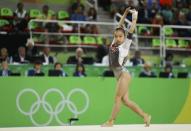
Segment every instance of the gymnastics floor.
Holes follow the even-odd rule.
[[[149,127],[144,127],[144,125],[142,124],[135,124],[131,125],[115,125],[112,127],[101,127],[100,125],[96,125],[80,126],[56,126],[38,127],[25,127],[7,128],[0,128],[0,131],[191,131],[191,124],[153,124]]]

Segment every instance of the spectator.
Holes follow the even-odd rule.
[[[40,61],[36,61],[34,64],[34,68],[30,70],[28,70],[27,75],[28,76],[44,76],[45,75],[44,72],[41,71],[41,65],[42,65]]]
[[[85,11],[85,7],[81,2],[81,0],[75,0],[77,1],[73,3],[70,8],[70,12],[71,14],[74,13],[77,8],[80,7],[83,13]]]
[[[96,55],[97,62],[100,63],[102,62],[104,55],[105,57],[108,53],[108,46],[110,43],[109,39],[105,38],[103,38],[103,44],[98,46],[97,48]]]
[[[150,23],[151,21],[152,20],[148,18],[148,14],[147,5],[146,1],[142,0],[139,2],[139,6],[140,8],[138,10],[139,14],[138,12],[138,23]]]
[[[160,0],[160,5],[163,6],[172,6],[173,4],[173,0]]]
[[[141,58],[141,52],[139,51],[135,51],[134,57],[130,59],[131,60],[129,61],[133,63],[133,66],[143,65],[145,63],[143,58]]]
[[[153,1],[151,5],[151,8],[148,8],[148,17],[151,18],[151,21],[159,11],[159,9],[160,11],[159,6],[157,1]]]
[[[13,58],[13,62],[20,63],[20,64],[29,63],[29,59],[31,59],[26,55],[26,51],[25,47],[22,47],[22,46],[18,48],[18,54],[14,57]]]
[[[178,17],[178,21],[177,21],[176,25],[189,25],[188,20],[187,22],[186,15],[182,12],[180,12]],[[178,36],[183,37],[190,37],[191,36],[191,32],[190,34],[189,30],[185,29],[176,29],[177,33],[178,31]]]
[[[24,8],[24,6],[22,2],[20,2],[17,4],[17,8],[15,12],[14,13],[14,20],[15,30],[20,30],[23,31],[26,27],[27,29],[28,16],[27,12]]]
[[[35,45],[34,47],[34,43],[33,39],[29,38],[28,40],[27,38],[26,47],[26,54],[28,57],[37,56],[38,54],[37,48]]]
[[[99,6],[103,8],[105,12],[106,11],[109,11],[111,7],[110,8],[111,4],[111,0],[98,0],[98,2]]]
[[[87,20],[90,21],[97,21],[97,12],[95,8],[91,7],[91,9],[90,7],[87,13]]]
[[[54,70],[59,71],[61,72],[61,76],[65,76],[63,77],[69,76],[67,74],[63,69],[63,67],[61,63],[57,62],[54,64]]]
[[[172,69],[172,66],[168,65],[166,65],[164,69],[164,72],[160,72],[159,75],[159,77],[164,78],[174,78],[175,77],[172,71],[173,67]]]
[[[173,58],[174,58],[173,54],[169,53],[168,53],[165,58],[162,62],[163,67],[164,66],[168,66],[167,65],[169,66],[173,66]]]
[[[44,47],[43,50],[43,55],[41,56],[42,58],[43,64],[54,64],[55,62],[54,57],[50,56],[50,48],[48,47]]]
[[[111,0],[111,11],[110,9],[111,17],[112,17],[121,9],[119,8],[124,8],[128,5],[126,5],[126,1],[124,0]]]
[[[90,33],[93,34],[99,34],[99,31],[97,26],[95,25],[91,25],[91,28]]]
[[[73,76],[80,77],[86,77],[87,76],[85,72],[85,68],[83,64],[76,64],[75,73],[74,71]]]
[[[60,26],[58,22],[48,22],[45,26],[45,32],[54,33],[60,33],[62,30],[61,24]],[[64,40],[64,43],[66,39],[64,35],[52,35],[47,33],[45,36],[45,39],[46,43],[50,43],[54,42],[54,43],[59,41],[60,39]],[[54,13],[52,16],[52,20],[56,20],[56,16]]]
[[[140,72],[139,77],[156,77],[156,75],[152,70],[152,64],[150,62],[146,62],[143,67],[143,71]]]
[[[49,20],[53,19],[52,18],[52,14],[50,13],[49,12],[49,6],[48,5],[44,5],[42,8],[42,14],[40,15],[40,19]]]
[[[48,76],[60,76],[64,77],[68,76],[67,73],[64,72],[63,68],[61,63],[57,62],[54,64],[54,69],[52,70],[51,68],[48,72]]]
[[[179,12],[177,24],[176,22],[176,25],[188,25],[188,21],[187,21],[185,13],[181,12]]]
[[[6,61],[7,63],[11,63],[12,62],[12,58],[9,57],[7,48],[1,48],[0,53],[0,62]]]
[[[50,22],[46,24],[45,27],[45,32],[61,32],[61,28],[62,29],[60,25],[56,22]],[[51,18],[52,20],[56,20],[56,16],[54,13]]]
[[[76,51],[76,55],[74,56],[70,56],[67,61],[67,64],[73,64],[82,63],[83,61],[83,57],[82,57],[84,53],[83,49],[81,48],[77,48]]]
[[[99,34],[99,31],[97,26],[95,25],[86,24],[82,29],[82,33],[93,34]]]
[[[164,21],[162,16],[160,14],[156,14],[152,21],[152,24],[157,24],[163,26],[164,25]],[[153,27],[152,29],[152,33],[153,35],[157,35],[157,37],[160,33],[160,29],[157,27]]]
[[[191,1],[189,4],[189,10],[187,14],[187,19],[190,26],[191,24]]]
[[[0,71],[0,76],[10,76],[11,75],[11,71],[9,70],[7,61],[3,61],[1,64],[2,69]]]
[[[83,12],[81,8],[82,7],[78,7],[75,11],[71,16],[71,20],[76,21],[86,21],[86,17]]]
[[[162,15],[164,19],[165,24],[171,25],[169,24],[171,24],[173,20],[173,16],[172,7],[168,6],[164,6],[161,12]]]

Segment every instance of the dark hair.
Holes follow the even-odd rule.
[[[116,31],[114,32],[119,31],[123,32],[124,36],[126,33],[123,27],[118,27],[114,30]]]
[[[22,2],[18,2],[20,3],[17,3],[17,7],[22,6],[24,6]]]
[[[46,9],[44,8],[49,9],[49,6],[47,5],[43,5],[43,9]]]
[[[78,72],[78,67],[82,67],[83,71],[82,69],[82,73],[85,73],[85,68],[83,64],[81,63],[77,63],[79,64],[76,64],[75,72]]]
[[[62,68],[62,64],[60,62],[56,62],[54,65],[54,67],[55,69],[57,65],[61,65]]]
[[[171,65],[167,64],[164,69],[167,70],[165,69],[170,69],[170,72],[172,72],[173,67]]]

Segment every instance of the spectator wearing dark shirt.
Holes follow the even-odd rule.
[[[160,72],[159,75],[159,77],[164,78],[174,78],[175,77],[173,73],[173,67],[170,65],[166,65],[164,69],[164,72]]]
[[[59,75],[65,77],[68,76],[67,74],[63,69],[63,67],[61,63],[57,62],[54,64],[54,70],[59,71],[62,73]]]
[[[20,1],[17,5],[17,8],[14,13],[14,20],[15,30],[20,30],[23,31],[26,27],[27,29],[28,16],[27,12],[24,8],[24,4],[21,2]]]
[[[85,72],[85,68],[83,64],[76,64],[75,73],[74,71],[73,76],[80,77],[86,77],[87,76]]]
[[[40,61],[36,61],[34,64],[34,68],[29,70],[28,69],[27,76],[44,76],[45,75],[44,72],[41,71],[41,65],[42,65]]]
[[[143,67],[143,71],[140,72],[139,77],[156,77],[156,75],[152,70],[152,64],[150,62],[146,62]]]
[[[97,12],[95,8],[91,7],[91,9],[90,7],[87,13],[87,20],[90,21],[96,21],[97,19]]]
[[[71,18],[71,20],[76,21],[86,21],[86,17],[83,12],[81,8],[82,7],[78,7],[75,11],[76,12],[72,13]]]
[[[48,47],[44,47],[43,50],[43,55],[41,57],[44,65],[45,64],[54,64],[55,63],[54,58],[53,56],[50,56],[50,48]]]
[[[29,38],[28,40],[27,38],[26,49],[26,55],[31,58],[31,57],[36,56],[38,56],[38,51],[36,46],[34,46],[34,41],[33,40]]]
[[[83,13],[85,11],[85,7],[81,2],[81,0],[77,0],[71,5],[70,10],[71,15],[73,13],[74,13],[77,8],[80,7]]]
[[[82,63],[83,61],[83,56],[84,52],[82,48],[77,48],[76,51],[76,55],[74,56],[70,56],[67,61],[67,64],[73,64]]]
[[[133,56],[130,60],[131,63],[132,61],[133,66],[143,65],[145,62],[143,58],[141,58],[141,52],[139,51],[135,51],[134,58]]]

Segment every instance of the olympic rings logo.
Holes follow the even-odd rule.
[[[69,123],[65,123],[60,120],[58,116],[64,109],[66,107],[68,108],[70,112],[75,116],[72,117],[77,118],[78,116],[78,115],[83,113],[88,109],[89,105],[89,97],[87,93],[83,90],[79,88],[75,88],[70,91],[67,96],[66,98],[64,94],[61,90],[60,90],[56,88],[51,88],[46,91],[43,95],[42,98],[34,89],[28,88],[21,90],[18,94],[16,100],[16,105],[19,111],[23,114],[29,117],[34,126],[46,126],[50,124],[52,121],[54,117],[60,125],[69,125]],[[29,111],[24,111],[21,106],[20,101],[21,96],[22,96],[26,93],[32,93],[37,99],[30,107]],[[72,95],[74,95],[74,93],[81,93],[85,98],[85,105],[83,109],[79,110],[77,108],[75,104],[70,100]],[[47,113],[50,115],[48,121],[44,123],[39,124],[34,120],[33,115],[37,113],[40,109],[41,106],[45,111]],[[49,93],[56,93],[61,97],[61,101],[57,104],[55,108],[53,108],[49,102],[47,102],[46,98]],[[73,124],[74,122],[70,123]]]

